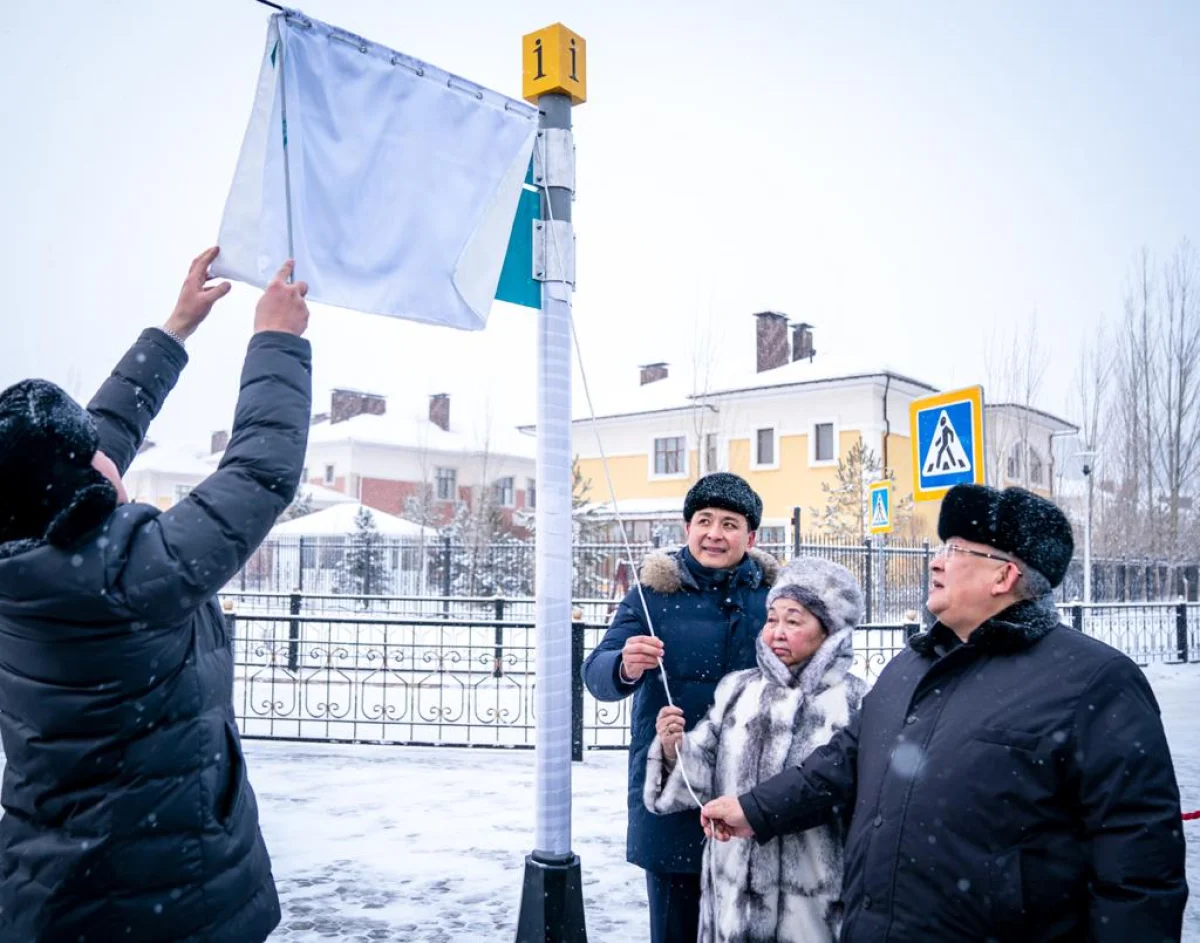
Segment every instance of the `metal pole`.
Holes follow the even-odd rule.
[[[1085,527],[1084,554],[1084,602],[1090,605],[1093,601],[1092,594],[1092,565],[1091,554],[1093,507],[1093,481],[1094,475],[1089,467],[1087,474],[1087,509]]]
[[[580,860],[571,850],[572,678],[572,543],[571,390],[572,362],[571,295],[573,288],[574,237],[571,223],[574,188],[574,145],[571,137],[573,88],[579,101],[586,97],[584,40],[557,24],[523,39],[523,88],[528,99],[536,98],[541,116],[535,146],[541,164],[542,220],[535,223],[535,277],[542,281],[541,308],[538,316],[536,477],[538,489],[536,513],[536,669],[535,831],[533,852],[527,856],[516,940],[543,943],[586,943]],[[554,84],[537,85],[549,76]]]
[[[571,286],[565,281],[544,280],[542,286],[542,306],[538,320],[537,378],[538,382],[536,477],[539,489],[536,523],[537,638],[536,813],[534,857],[547,861],[571,859],[571,435]],[[546,129],[571,129],[571,99],[563,93],[541,95],[539,102],[541,116],[538,148],[547,147]],[[543,191],[542,219],[571,223],[572,189],[548,185]],[[573,252],[573,245],[562,245],[562,226],[556,239],[553,231],[546,231],[545,249],[549,272],[557,267],[556,256]]]

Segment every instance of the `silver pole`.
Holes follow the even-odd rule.
[[[543,192],[542,214],[545,239],[546,278],[542,286],[542,305],[538,320],[538,358],[536,560],[537,691],[536,696],[536,817],[534,857],[544,862],[571,860],[571,602],[572,580],[571,453],[571,287],[561,266],[574,251],[570,225],[572,188],[549,185]],[[571,130],[571,98],[562,94],[544,94],[539,99],[541,135],[536,146],[545,153],[548,129]],[[550,226],[549,219],[567,226]]]

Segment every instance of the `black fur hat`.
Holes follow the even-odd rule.
[[[1074,552],[1074,541],[1071,525],[1059,507],[1050,501],[1022,488],[1011,487],[1001,491],[987,486],[966,484],[952,487],[944,497],[938,523],[938,536],[943,540],[955,537],[987,545],[1014,556],[1042,574],[1055,588],[1061,583]]]
[[[745,480],[737,475],[725,472],[716,472],[700,478],[686,494],[683,518],[689,523],[696,511],[710,507],[731,511],[745,516],[751,531],[757,530],[761,522],[762,501]]]
[[[19,382],[0,393],[0,543],[25,539],[45,539],[57,546],[69,546],[101,524],[117,505],[117,493],[108,480],[90,465],[98,446],[98,435],[91,416],[62,389],[47,381],[32,379]]]

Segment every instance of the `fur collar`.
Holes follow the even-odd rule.
[[[969,643],[982,652],[988,654],[1013,654],[1032,646],[1060,624],[1061,620],[1056,609],[1036,601],[1022,601],[1015,604],[985,622],[973,631],[969,637]],[[909,644],[914,651],[927,657],[934,655],[933,630],[913,636]]]
[[[806,698],[810,698],[842,681],[849,672],[853,663],[853,628],[846,628],[826,638],[798,673],[781,662],[768,645],[760,632],[756,642],[757,664],[766,680],[782,687],[799,689]]]
[[[693,590],[697,588],[695,582],[677,551],[658,550],[646,555],[640,570],[640,578],[643,585],[659,593],[673,594],[686,587]],[[756,548],[750,548],[746,554],[758,567],[752,586],[773,585],[780,569],[779,561],[771,555]]]
[[[42,538],[14,540],[0,544],[0,560],[11,558],[46,544],[62,549],[72,550],[106,523],[119,504],[116,491],[110,483],[97,474],[101,480],[76,492],[69,505],[53,518]]]

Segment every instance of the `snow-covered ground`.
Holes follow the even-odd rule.
[[[525,858],[533,843],[534,759],[533,751],[246,741],[246,749],[285,915],[272,939],[312,943],[319,941],[492,941],[513,939]],[[646,939],[646,903],[642,872],[624,862],[626,754],[622,751],[591,751],[573,770],[574,849],[581,857],[589,939],[602,942]],[[1200,809],[1200,663],[1187,666],[1153,665],[1146,669],[1160,702],[1186,810]],[[1200,821],[1182,824],[1189,843],[1188,874],[1195,895],[1189,903],[1184,941],[1200,943]]]
[[[525,856],[533,844],[534,755],[527,751],[332,745],[255,741],[247,744],[252,778],[260,797],[263,827],[272,853],[285,916],[276,938],[308,942],[322,939],[444,941],[513,939]],[[596,751],[574,766],[574,849],[581,858],[589,938],[601,942],[646,939],[646,905],[642,872],[624,862],[626,753],[619,751]],[[1200,663],[1187,666],[1153,665],[1146,670],[1160,701],[1186,810],[1200,809]],[[1200,821],[1182,824],[1189,843],[1188,874],[1195,895],[1189,903],[1184,941],[1200,942]]]

